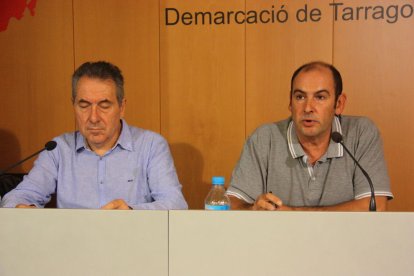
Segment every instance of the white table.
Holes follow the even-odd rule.
[[[0,212],[0,275],[4,276],[31,275],[92,275],[168,275],[168,211],[111,211],[89,210],[47,209],[3,209]]]
[[[170,211],[169,216],[169,235],[170,247],[169,266],[170,276],[189,275],[297,275],[396,275],[414,275],[414,213],[390,213],[290,212],[258,212],[246,211],[216,212],[194,211]]]
[[[414,213],[381,213],[303,212],[193,211],[121,211],[42,209],[0,209],[0,276],[37,275],[161,275],[177,276],[194,275],[198,276],[209,275],[367,275],[414,275]]]

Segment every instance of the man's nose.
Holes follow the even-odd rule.
[[[314,111],[313,101],[312,98],[307,98],[305,101],[305,107],[304,111],[307,113],[310,113]]]
[[[92,105],[90,114],[89,119],[89,120],[91,123],[95,123],[99,122],[99,118],[98,109],[96,105]]]

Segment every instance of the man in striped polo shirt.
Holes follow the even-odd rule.
[[[378,211],[386,210],[387,200],[393,198],[390,188],[389,179],[383,153],[381,137],[374,123],[365,117],[341,116],[346,102],[346,95],[342,93],[342,80],[339,71],[332,65],[322,62],[313,62],[304,65],[297,69],[292,76],[289,108],[292,116],[285,120],[259,127],[246,141],[240,158],[233,172],[231,182],[227,194],[231,197],[231,209],[273,210],[368,211],[371,192],[366,178],[349,155],[343,149],[342,145],[336,143],[331,140],[331,133],[338,132],[342,134],[345,145],[371,177],[375,188],[375,195]]]

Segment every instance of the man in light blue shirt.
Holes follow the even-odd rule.
[[[123,119],[126,102],[123,89],[123,77],[118,67],[106,62],[87,62],[80,66],[75,72],[72,78],[72,98],[78,131],[64,134],[55,138],[57,146],[54,150],[42,152],[30,172],[14,190],[5,195],[1,203],[2,207],[43,207],[50,199],[54,192],[57,196],[57,207],[62,208],[140,209],[187,209],[187,204],[182,193],[168,145],[165,139],[157,133],[130,126]]]

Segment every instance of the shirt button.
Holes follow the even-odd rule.
[[[100,181],[100,184],[103,184],[103,181]]]
[[[314,181],[317,179],[314,177],[311,178],[313,182]]]

